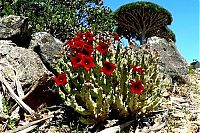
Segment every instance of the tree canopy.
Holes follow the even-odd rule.
[[[164,38],[168,41],[172,40],[172,41],[176,42],[175,33],[174,35],[173,31],[166,26],[162,26],[164,27],[160,27],[160,29],[153,31],[149,31],[147,35],[147,38],[154,36],[158,36],[162,38]]]
[[[78,32],[87,28],[92,29],[92,31],[112,31],[114,26],[114,22],[111,9],[104,6],[102,0],[11,0],[7,1],[3,0],[0,3],[0,16],[12,14],[17,15],[22,15],[28,17],[32,26],[34,32],[45,31],[62,40],[63,41],[67,39],[68,37],[72,36]]]
[[[123,35],[129,39],[131,38],[135,38],[140,41],[140,45],[141,44],[147,43],[146,42],[149,37],[156,36],[164,38],[168,40],[171,40],[176,41],[174,33],[166,26],[170,25],[172,21],[172,17],[171,13],[162,7],[156,4],[149,2],[139,1],[141,2],[135,2],[124,5],[115,11],[114,15],[117,22],[117,33]]]

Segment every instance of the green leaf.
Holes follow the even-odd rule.
[[[41,29],[41,27],[38,23],[36,26],[36,30],[40,31]]]

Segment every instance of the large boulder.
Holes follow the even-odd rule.
[[[46,32],[39,32],[32,34],[32,39],[30,43],[29,49],[31,49],[33,50],[38,54],[45,65],[50,71],[55,71],[53,70],[52,69],[52,65],[55,58],[55,55],[59,54],[59,52],[60,52],[63,45],[63,44],[64,43],[59,40],[55,38],[50,34]]]
[[[0,19],[0,40],[10,40],[18,46],[22,47],[26,47],[27,48],[30,42],[31,38],[32,29],[29,25],[28,22],[28,18],[26,17],[21,16],[9,15],[10,16],[5,16],[1,18]]]
[[[54,55],[60,52],[63,42],[62,42],[55,38],[51,35],[45,32],[40,32],[32,34],[31,26],[28,25],[28,18],[21,16],[17,16],[11,15],[0,18],[0,69],[4,74],[5,78],[10,84],[13,89],[17,88],[14,81],[17,79],[21,82],[22,88],[26,94],[33,86],[34,90],[23,100],[33,109],[37,109],[40,105],[44,103],[49,106],[53,104],[60,103],[61,100],[57,93],[50,89],[54,85],[54,81],[51,80],[52,72],[55,76],[58,73],[54,70],[52,64],[54,59]],[[48,99],[51,98],[51,100]]]
[[[16,45],[10,41],[2,40],[0,40],[0,67],[3,72],[4,72],[7,79],[11,79],[11,82],[13,79],[15,74],[10,66],[11,66],[15,69],[18,76],[19,80],[22,84],[23,89],[24,88],[28,88],[29,87],[42,77],[45,73],[49,73],[45,66],[43,64],[40,58],[35,52],[30,49],[26,49],[21,47],[14,46]]]
[[[153,37],[148,39],[147,44],[150,44],[152,50],[156,49],[160,54],[160,61],[159,65],[160,67],[160,71],[165,74],[170,75],[173,81],[177,81],[183,83],[189,82],[188,81],[188,67],[189,65],[186,60],[182,57],[177,48],[174,42],[173,41],[169,42],[164,39],[157,37]]]

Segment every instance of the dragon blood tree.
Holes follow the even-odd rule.
[[[128,39],[134,38],[137,40],[139,40],[141,45],[146,43],[148,38],[155,36],[165,38],[166,40],[170,40],[175,41],[175,36],[173,32],[166,25],[170,25],[172,21],[172,16],[170,12],[164,8],[156,4],[149,2],[140,1],[138,2],[133,2],[122,6],[114,12],[115,19],[117,22],[117,26],[116,30],[118,34],[125,36]]]
[[[134,52],[132,46],[128,46],[122,49],[122,43],[120,38],[116,34],[106,33],[98,33],[96,36],[89,31],[77,34],[75,37],[72,37],[65,43],[64,48],[65,51],[62,58],[59,58],[55,64],[55,68],[59,74],[54,78],[56,85],[61,88],[60,94],[67,105],[72,107],[72,108],[81,115],[80,120],[85,124],[95,124],[107,120],[110,116],[114,109],[117,114],[114,119],[128,118],[133,119],[133,118],[147,114],[156,108],[161,101],[160,93],[162,92],[160,88],[161,86],[160,78],[157,67],[159,56],[157,52],[155,51],[150,52],[148,48],[140,48]]]

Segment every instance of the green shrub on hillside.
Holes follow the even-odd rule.
[[[88,0],[69,0],[65,1],[61,0],[12,0],[8,1],[4,0],[1,0],[1,5],[0,9],[1,11],[0,16],[9,15],[9,14],[22,15],[28,17],[33,28],[34,32],[41,31],[45,31],[64,41],[69,37],[86,28],[90,28],[94,31],[111,31],[113,27],[114,22],[112,18],[112,11],[104,6],[102,1]]]

